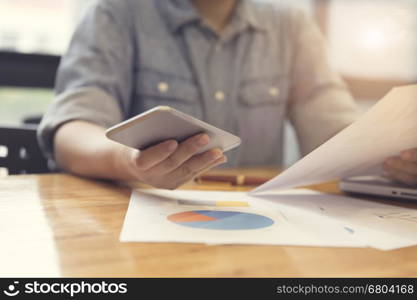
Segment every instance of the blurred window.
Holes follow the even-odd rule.
[[[0,87],[0,101],[2,109],[0,109],[0,121],[3,126],[5,124],[16,125],[20,124],[25,117],[41,115],[46,109],[53,97],[53,91],[50,89],[24,88],[5,87]]]
[[[0,50],[5,50],[29,53],[39,53],[60,55],[65,51],[76,23],[83,8],[90,0],[0,0]]]
[[[54,55],[61,55],[65,52],[76,24],[85,7],[91,0],[0,0],[0,51],[9,51],[23,53],[32,53]],[[23,88],[0,86],[0,120],[1,124],[20,124],[24,118],[32,116],[41,115],[52,100],[53,96],[53,89],[29,88]],[[7,76],[7,74],[3,74],[0,76]]]
[[[329,13],[327,23],[327,31],[333,63],[342,74],[349,76],[374,79],[384,79],[411,81],[417,80],[417,0],[363,0],[359,1],[345,0],[331,0],[329,4]]]

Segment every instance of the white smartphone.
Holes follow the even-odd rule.
[[[106,132],[106,136],[112,140],[135,149],[143,150],[164,141],[172,139],[181,142],[194,135],[201,133],[209,134],[210,140],[209,144],[199,150],[198,154],[214,148],[220,148],[224,152],[232,149],[240,145],[241,141],[239,137],[172,108],[168,106],[158,106],[116,125],[110,128]]]

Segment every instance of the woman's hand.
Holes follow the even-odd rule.
[[[409,185],[413,185],[417,186],[417,148],[406,150],[400,153],[400,155],[388,158],[384,163],[384,169],[392,179]]]
[[[226,162],[228,160],[220,149],[213,149],[197,155],[196,154],[200,149],[209,143],[209,136],[206,134],[198,134],[178,144],[175,140],[170,140],[166,141],[142,151],[129,149],[127,155],[129,172],[133,177],[142,182],[158,188],[174,189],[193,178],[199,174],[213,167]]]

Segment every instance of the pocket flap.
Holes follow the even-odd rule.
[[[239,95],[240,101],[245,104],[250,106],[269,105],[273,104],[278,105],[282,104],[285,102],[288,93],[287,82],[284,77],[280,76],[275,76],[264,79],[258,79],[254,80],[246,81],[242,84]]]
[[[197,85],[192,81],[173,75],[161,73],[157,71],[147,70],[143,70],[139,73],[137,94],[145,97],[158,98],[171,99],[179,101],[192,102],[196,102],[199,97],[199,93]]]

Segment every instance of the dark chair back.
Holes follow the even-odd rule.
[[[0,150],[0,168],[7,168],[9,174],[36,173],[44,173],[48,172],[47,162],[43,156],[37,142],[36,135],[36,129],[41,117],[39,114],[34,116],[28,116],[23,119],[24,124],[15,127],[11,126],[0,126],[0,147],[3,146],[7,148],[7,152],[6,156],[1,156]],[[51,88],[54,86],[55,76],[60,60],[59,56],[36,54],[27,54],[15,52],[0,51],[0,86]]]
[[[45,88],[53,88],[54,86],[55,77],[60,60],[59,56],[36,54],[28,54],[13,52],[0,51],[0,86],[28,87]]]
[[[43,156],[38,144],[36,136],[36,125],[23,125],[16,127],[9,126],[5,127],[0,127],[0,146],[3,146],[7,148],[6,156],[0,157],[0,167],[7,168],[9,175],[18,174],[43,173],[49,172],[46,159]]]

